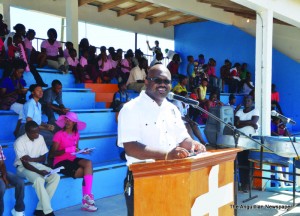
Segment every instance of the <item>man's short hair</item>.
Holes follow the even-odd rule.
[[[25,127],[25,131],[28,132],[33,128],[39,127],[39,125],[34,121],[28,121],[27,123],[26,121]]]
[[[62,84],[59,80],[55,79],[56,80],[53,80],[51,85],[53,86],[51,87],[54,87],[58,85],[62,86]]]

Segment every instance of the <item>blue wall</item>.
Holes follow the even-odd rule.
[[[223,64],[225,59],[229,59],[233,64],[236,62],[242,63],[244,62],[248,63],[248,69],[252,74],[252,78],[254,81],[255,57],[255,37],[252,36],[233,26],[220,24],[210,21],[207,22],[203,22],[179,25],[175,27],[175,48],[176,52],[179,52],[183,61],[180,67],[180,73],[186,74],[187,61],[186,59],[188,55],[192,55],[196,60],[199,54],[204,54],[206,61],[212,57],[217,61],[216,71],[219,77],[220,68]],[[280,94],[281,99],[280,103],[285,115],[294,119],[299,123],[291,128],[294,130],[300,131],[300,116],[297,111],[300,107],[300,92],[298,88],[300,77],[300,64],[274,49],[273,50],[273,81],[271,82],[275,83]]]

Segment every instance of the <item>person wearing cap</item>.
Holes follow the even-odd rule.
[[[56,173],[49,175],[52,169],[48,167],[43,164],[45,161],[48,150],[44,138],[39,134],[40,130],[39,126],[36,122],[31,120],[25,124],[25,131],[26,133],[21,136],[15,141],[14,146],[15,154],[16,156],[14,164],[17,170],[17,175],[28,180],[28,181],[32,183],[32,187],[34,188],[37,195],[39,201],[33,215],[40,216],[54,216],[53,210],[51,206],[51,200],[55,192],[59,182],[60,176]]]
[[[43,92],[42,87],[37,84],[32,84],[29,88],[30,93],[31,92],[30,99],[24,104],[23,109],[23,115],[22,117],[20,129],[19,129],[17,137],[18,137],[22,136],[25,132],[25,123],[30,121],[34,121],[39,125],[40,133],[44,138],[47,145],[49,146],[52,144],[53,132],[55,128],[54,125],[42,123],[42,112],[41,105],[39,101],[43,96]]]
[[[55,123],[62,129],[55,134],[53,138],[53,144],[50,153],[50,157],[54,157],[54,167],[57,168],[62,166],[66,169],[62,169],[61,172],[65,175],[74,178],[83,178],[82,187],[82,192],[83,196],[82,201],[82,205],[81,209],[87,211],[94,212],[98,209],[95,205],[93,194],[91,193],[92,187],[93,176],[93,172],[92,161],[78,157],[74,154],[78,151],[79,133],[78,131],[86,128],[86,124],[78,119],[77,114],[73,112],[69,112],[65,115],[61,115]],[[90,152],[85,152],[86,154]]]

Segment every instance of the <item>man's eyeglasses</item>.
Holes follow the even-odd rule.
[[[163,83],[167,85],[171,83],[171,80],[166,79],[162,79],[157,77],[149,78],[149,77],[146,79],[152,81],[157,84],[162,84]]]

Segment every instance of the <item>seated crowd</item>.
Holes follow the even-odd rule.
[[[75,83],[109,83],[115,78],[118,82],[119,91],[114,95],[112,107],[115,112],[119,112],[123,105],[130,100],[127,89],[139,92],[145,89],[145,80],[148,74],[149,64],[142,51],[138,49],[134,53],[130,48],[123,57],[123,49],[116,50],[112,47],[108,47],[108,55],[106,46],[100,47],[100,54],[96,55],[96,47],[89,44],[88,39],[84,38],[79,43],[78,58],[72,42],[66,42],[64,51],[61,44],[57,39],[57,33],[55,29],[51,28],[47,31],[48,39],[42,42],[40,52],[35,50],[31,43],[35,36],[35,31],[30,29],[26,32],[25,26],[19,23],[14,27],[14,31],[7,34],[4,41],[0,40],[0,67],[3,67],[4,71],[0,86],[0,110],[12,110],[18,114],[19,118],[14,133],[17,138],[14,145],[16,156],[15,165],[17,169],[17,176],[6,171],[4,162],[5,158],[0,144],[0,193],[0,216],[3,212],[3,196],[6,185],[11,184],[16,187],[16,205],[12,211],[13,215],[23,215],[24,208],[24,182],[19,180],[19,177],[24,177],[33,184],[39,199],[34,215],[54,215],[51,205],[51,199],[59,182],[59,175],[55,174],[43,179],[53,167],[57,168],[64,166],[63,174],[75,178],[82,178],[82,209],[88,211],[97,211],[92,192],[93,170],[91,161],[77,157],[74,153],[78,152],[79,130],[85,129],[86,124],[78,119],[77,115],[64,106],[62,99],[62,83],[58,80],[53,80],[50,88],[43,91],[42,87],[47,87],[36,68],[48,66],[64,73],[71,71],[75,78]],[[236,62],[232,68],[231,62],[226,59],[220,70],[221,78],[216,77],[216,61],[211,57],[207,63],[202,53],[195,62],[193,56],[188,56],[187,76],[182,75],[178,72],[181,61],[179,54],[173,53],[167,66],[171,74],[172,81],[176,81],[179,83],[171,90],[176,94],[199,101],[199,106],[208,111],[213,107],[225,105],[220,101],[220,92],[224,92],[226,84],[229,88],[230,95],[228,105],[234,107],[235,121],[237,127],[252,126],[256,131],[258,118],[257,110],[251,117],[244,118],[245,113],[252,112],[253,97],[245,96],[244,109],[240,111],[241,105],[235,106],[235,93],[243,93],[253,96],[254,88],[246,63],[240,64]],[[206,140],[202,137],[198,124],[205,124],[208,118],[206,113],[184,103],[176,101],[175,104],[181,112],[181,116],[191,137],[195,136],[204,145]],[[155,47],[151,48],[147,40],[148,48],[153,51],[153,60],[150,65],[162,64],[163,55],[156,40]],[[32,73],[37,82],[27,89],[23,74],[25,70]],[[247,186],[247,174],[241,173],[243,191]],[[47,123],[42,123],[42,112],[49,118]],[[42,165],[46,160],[47,149],[50,149],[47,160],[49,166]],[[152,80],[156,83],[166,85],[170,84],[158,80]],[[271,105],[279,105],[275,95]],[[26,95],[27,91],[31,92],[30,98],[26,103]],[[273,124],[279,127],[280,121],[275,119]],[[278,128],[272,132],[276,134],[281,134]],[[59,119],[55,119],[54,113],[60,114]],[[205,98],[209,91],[209,99]],[[241,163],[247,163],[241,159]],[[276,93],[274,85],[274,94]]]

